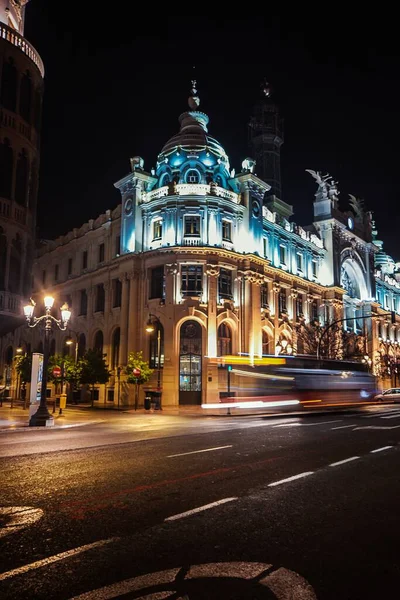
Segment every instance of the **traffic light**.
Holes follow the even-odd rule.
[[[396,313],[395,311],[391,311],[391,322],[392,324],[396,324]]]

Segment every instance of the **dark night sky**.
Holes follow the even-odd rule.
[[[241,15],[220,17],[157,15],[155,6],[142,16],[138,13],[138,3],[122,0],[103,10],[95,3],[57,3],[46,0],[31,0],[27,8],[25,34],[41,55],[46,68],[39,198],[39,233],[41,237],[55,237],[117,205],[120,196],[112,184],[130,171],[129,158],[135,155],[144,156],[146,171],[155,165],[157,155],[165,141],[178,130],[178,115],[186,110],[192,69],[195,63],[202,110],[210,116],[209,130],[224,146],[236,171],[240,170],[241,160],[250,153],[247,146],[247,123],[264,77],[274,84],[285,121],[285,140],[281,161],[284,199],[294,206],[296,223],[311,223],[315,185],[306,168],[330,172],[339,183],[341,208],[346,209],[349,192],[365,200],[367,207],[374,212],[380,238],[385,239],[385,250],[400,260],[397,242],[399,191],[397,162],[400,133],[399,102],[399,54],[395,21],[391,26],[389,16],[359,16],[304,13],[284,15],[269,13],[267,17]],[[196,5],[201,15],[202,4]]]

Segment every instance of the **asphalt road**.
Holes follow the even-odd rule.
[[[399,470],[400,432],[400,407],[388,406],[347,414],[309,415],[304,418],[187,418],[158,415],[130,415],[105,423],[64,430],[2,433],[0,437],[1,486],[0,499],[1,550],[0,599],[65,599],[142,598],[211,599],[268,598],[282,600],[357,600],[398,598],[400,583],[399,539],[400,483]]]

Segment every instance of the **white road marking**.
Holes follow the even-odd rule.
[[[389,449],[393,448],[393,446],[389,445],[390,446],[386,446],[378,448],[374,450],[370,451],[370,453],[375,453],[383,451]]]
[[[272,487],[276,486],[302,478],[310,475],[314,473],[314,471],[308,471],[310,472],[305,472],[292,476],[291,477],[268,484],[268,487]]]
[[[2,581],[30,571],[34,570],[79,554],[90,550],[94,548],[98,548],[106,545],[110,543],[119,541],[122,538],[116,537],[81,546],[65,552],[54,555],[50,557],[46,558],[0,574],[0,581]]]
[[[195,565],[191,565],[188,570],[186,564],[184,571],[181,567],[165,571],[159,571],[127,579],[111,585],[93,590],[74,597],[70,600],[109,600],[119,598],[135,591],[134,597],[140,600],[156,600],[156,599],[177,597],[176,587],[187,589],[186,585],[189,580],[191,588],[197,580],[212,578],[216,580],[219,578],[249,581],[249,589],[255,585],[261,586],[271,591],[277,600],[299,599],[304,600],[317,600],[314,590],[308,582],[297,573],[282,567],[275,568],[270,564],[243,562],[232,562],[228,563],[214,563]],[[183,590],[179,596],[180,600],[189,596]],[[179,587],[177,581],[179,577]],[[258,580],[257,584],[253,583]]]
[[[341,429],[354,427],[355,425],[356,424],[352,424],[348,425],[340,426],[332,428],[330,429],[332,430],[336,430]]]
[[[352,431],[369,429],[380,430],[389,430],[396,429],[400,427],[400,425],[395,425],[397,426],[363,426],[354,428],[354,430]]]
[[[281,427],[290,427],[297,426],[304,427],[313,426],[331,423],[342,422],[342,419],[338,420],[334,420],[322,422],[312,423],[287,423],[273,426],[274,428]]]
[[[359,456],[354,456],[349,458],[333,463],[332,463],[328,466],[333,467],[338,466],[352,461],[356,460],[360,458]]]
[[[400,418],[400,414],[391,414],[393,415],[385,416],[380,417],[383,419],[387,419]]]
[[[227,446],[209,448],[200,450],[183,453],[171,455],[168,455],[167,458],[177,457],[189,455],[199,453],[208,452],[232,447],[232,445],[225,445]]]
[[[194,509],[178,514],[165,518],[164,521],[171,521],[186,517],[209,509],[226,503],[234,501],[238,499],[237,497],[229,497],[231,498],[226,498]]]
[[[0,528],[0,538],[20,530],[38,521],[43,515],[43,511],[37,508],[22,506],[14,506],[10,507],[0,507],[0,518],[4,516],[8,517],[8,522]]]

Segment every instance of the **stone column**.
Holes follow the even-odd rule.
[[[122,280],[122,297],[120,319],[120,365],[127,365],[127,350],[128,328],[128,319],[129,297],[129,281],[125,273]]]
[[[278,297],[281,290],[281,285],[277,282],[273,282],[272,288],[274,300],[273,299],[274,307],[274,345],[273,350],[274,354],[276,345],[279,340],[279,304]]]
[[[128,274],[129,284],[129,297],[128,320],[127,345],[128,356],[130,352],[138,351],[138,327],[140,322],[140,318],[138,305],[139,281],[139,274],[137,271],[133,271]]]
[[[208,347],[207,351],[208,357],[217,357],[217,283],[220,270],[218,266],[213,264],[207,264],[206,270],[208,290]]]
[[[175,304],[175,295],[176,281],[179,267],[177,263],[165,264],[166,290],[165,307],[162,311],[168,316],[161,319],[164,330],[164,366],[162,372],[162,402],[163,406],[179,406],[179,338],[177,334],[175,322],[174,318],[167,318],[174,314]]]
[[[258,273],[253,279],[251,286],[252,306],[252,340],[253,352],[255,356],[262,357],[262,336],[261,313],[261,294],[260,287],[264,282],[264,278]]]

